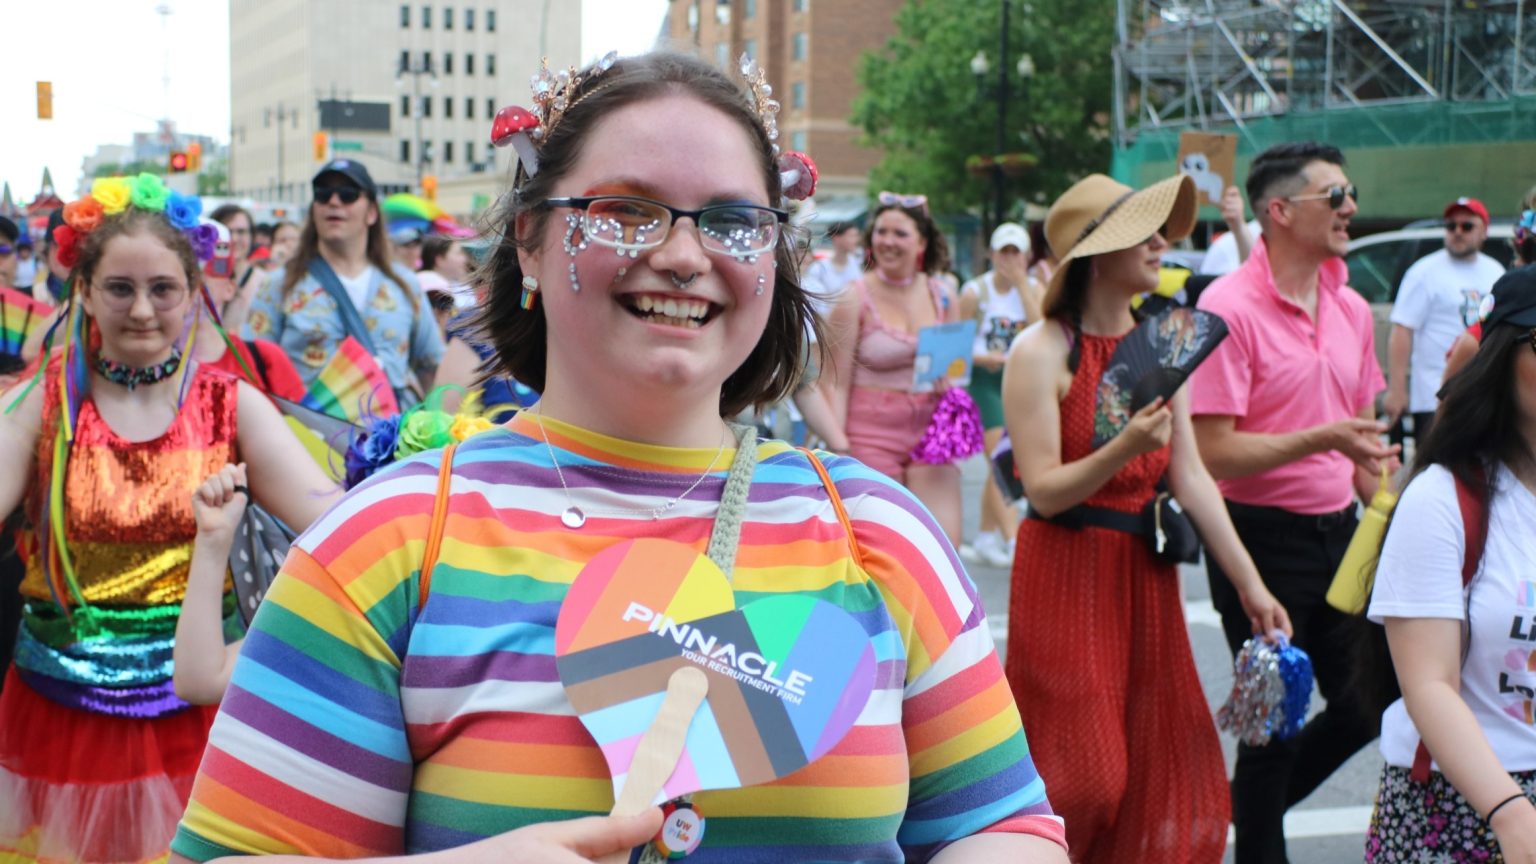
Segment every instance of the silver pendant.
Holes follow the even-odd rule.
[[[582,527],[586,521],[586,517],[582,510],[573,505],[565,509],[561,515],[561,520],[562,524],[571,529],[578,529]]]

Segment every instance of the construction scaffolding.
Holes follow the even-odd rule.
[[[1115,53],[1115,129],[1120,145],[1130,145],[1142,131],[1232,124],[1240,130],[1256,118],[1350,107],[1446,101],[1463,102],[1503,101],[1519,95],[1536,95],[1536,40],[1525,0],[1474,2],[1446,0],[1294,0],[1117,0],[1118,43]]]
[[[1125,180],[1145,181],[1144,170],[1163,175],[1177,151],[1179,133],[1186,130],[1231,131],[1239,135],[1239,156],[1249,156],[1278,141],[1316,138],[1350,149],[1442,148],[1536,140],[1536,0],[1117,0],[1118,39],[1114,55],[1115,174]]]

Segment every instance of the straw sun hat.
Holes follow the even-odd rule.
[[[1193,180],[1184,174],[1172,177],[1138,191],[1102,174],[1093,174],[1076,183],[1053,204],[1046,218],[1045,231],[1051,249],[1058,253],[1059,262],[1043,298],[1043,306],[1049,315],[1057,307],[1070,263],[1075,260],[1129,248],[1143,242],[1160,229],[1171,244],[1190,235],[1196,221],[1198,207]]]

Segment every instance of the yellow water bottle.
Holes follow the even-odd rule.
[[[1351,615],[1363,614],[1373,583],[1377,556],[1391,515],[1399,497],[1391,488],[1391,480],[1387,467],[1383,465],[1379,486],[1369,503],[1326,594],[1326,602],[1334,608]]]

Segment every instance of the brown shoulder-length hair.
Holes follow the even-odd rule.
[[[949,257],[947,242],[942,232],[925,206],[908,207],[895,203],[877,205],[865,225],[863,244],[866,261],[872,261],[872,239],[878,217],[885,212],[893,210],[903,213],[913,220],[925,242],[925,250],[918,269],[930,276],[948,269]]]
[[[413,290],[395,271],[383,215],[376,198],[364,192],[365,196],[377,212],[377,219],[368,228],[366,254],[369,263],[380,271],[384,277],[394,282],[410,302],[414,313],[420,314],[421,308],[417,290]],[[311,202],[301,232],[298,246],[292,258],[284,264],[284,272],[281,296],[286,300],[300,281],[307,276],[311,262],[319,256],[318,232],[313,214],[315,203]]]
[[[771,202],[777,202],[783,193],[773,147],[744,88],[721,71],[695,58],[662,52],[620,59],[608,72],[586,78],[559,123],[539,145],[539,170],[529,179],[520,169],[515,184],[499,201],[489,220],[494,232],[491,255],[469,281],[489,286],[487,300],[472,322],[482,338],[497,350],[493,369],[541,393],[545,387],[548,331],[541,306],[525,311],[520,304],[522,273],[518,249],[538,249],[550,218],[546,202],[557,183],[577,166],[587,137],[603,119],[622,107],[676,93],[688,95],[730,117],[746,132],[757,153],[756,171],[760,171]],[[777,402],[789,396],[803,374],[807,350],[806,321],[815,329],[819,344],[825,344],[822,325],[800,284],[793,238],[787,224],[780,233],[776,249],[773,302],[767,325],[747,359],[725,380],[720,396],[720,415],[730,417],[752,406]],[[517,218],[526,215],[527,236],[517,237]]]

